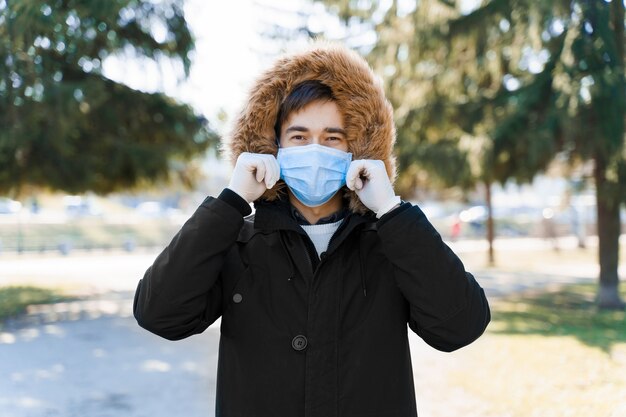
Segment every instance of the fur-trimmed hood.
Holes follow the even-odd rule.
[[[378,159],[384,161],[389,176],[393,184],[396,174],[396,165],[393,150],[395,139],[395,130],[392,107],[385,97],[382,85],[364,59],[355,52],[339,45],[318,43],[301,53],[290,55],[280,59],[260,76],[252,87],[245,105],[235,123],[226,147],[233,165],[242,152],[260,153],[278,155],[274,127],[280,105],[295,85],[308,80],[318,80],[330,87],[335,97],[338,106],[343,115],[349,150],[353,155],[353,160],[362,159]],[[345,188],[345,196],[349,201],[349,207],[352,211],[364,213],[368,210],[360,201],[355,193]],[[274,188],[265,192],[262,198],[269,201],[276,200],[286,187],[282,180]]]

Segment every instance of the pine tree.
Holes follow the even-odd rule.
[[[375,43],[361,48],[376,70],[384,76],[386,88],[396,109],[401,173],[400,184],[409,189],[415,185],[416,174],[425,169],[448,185],[471,186],[477,182],[530,181],[558,158],[564,159],[574,166],[590,161],[594,164],[593,180],[597,193],[600,275],[597,305],[602,308],[624,308],[619,295],[617,274],[620,225],[619,209],[626,193],[626,165],[624,161],[624,120],[626,113],[626,87],[624,69],[624,5],[623,1],[571,0],[495,0],[485,1],[474,11],[464,14],[462,1],[442,0],[391,3],[375,1],[326,0],[327,9],[352,26],[360,26],[376,33]]]
[[[146,59],[156,60],[164,58],[177,60],[186,75],[190,66],[189,55],[195,44],[185,21],[181,0],[166,0],[159,2],[144,0],[0,0],[0,95],[0,194],[17,193],[23,186],[35,186],[75,193],[90,191],[105,193],[169,179],[175,173],[188,182],[193,180],[191,159],[204,151],[216,138],[204,119],[196,115],[192,109],[161,93],[145,93],[108,79],[102,74],[102,63],[108,57],[122,52]]]

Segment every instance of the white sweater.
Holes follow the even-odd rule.
[[[319,256],[327,250],[330,239],[339,227],[343,220],[336,221],[338,222],[316,225],[300,225],[304,230],[312,241]]]

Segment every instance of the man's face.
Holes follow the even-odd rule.
[[[313,144],[317,144],[330,147],[347,152],[348,148],[343,122],[343,117],[334,101],[313,101],[299,111],[290,114],[281,128],[280,145],[283,148]]]

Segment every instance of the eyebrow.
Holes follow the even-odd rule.
[[[340,128],[332,127],[328,127],[323,130],[327,133],[337,133],[341,134],[345,136],[346,134],[345,130]]]
[[[306,127],[302,126],[290,126],[290,127],[286,129],[285,133],[296,132],[307,132],[310,130]],[[328,127],[323,130],[327,133],[338,133],[343,135],[347,135],[346,134],[345,130],[340,128],[334,127]]]

